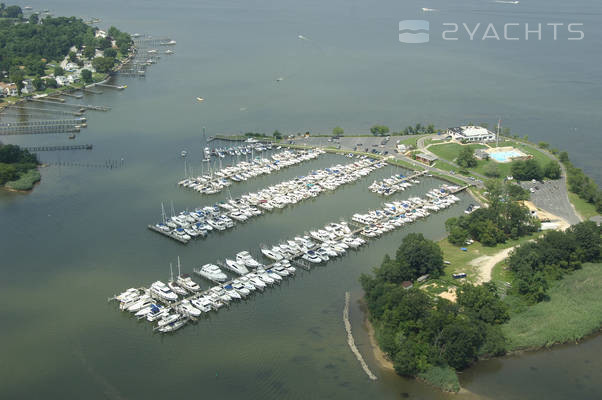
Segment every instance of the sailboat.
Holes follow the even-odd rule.
[[[176,283],[173,278],[173,272],[172,263],[170,263],[170,279],[168,282],[168,287],[174,292],[179,295],[187,295],[187,291]]]
[[[201,287],[187,274],[182,275],[181,273],[180,264],[180,258],[178,255],[178,275],[176,281],[178,285],[187,290],[193,292],[197,292],[201,290]]]

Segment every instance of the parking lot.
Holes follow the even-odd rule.
[[[413,136],[391,136],[389,141],[385,141],[385,137],[377,137],[373,136],[369,137],[346,137],[344,136],[338,139],[333,139],[330,137],[297,137],[293,140],[295,144],[307,145],[319,147],[338,147],[343,150],[354,150],[368,152],[372,152],[376,151],[380,154],[395,154],[398,141],[400,142]]]
[[[537,207],[545,210],[564,219],[570,224],[575,224],[580,222],[571,204],[568,199],[566,188],[564,180],[560,179],[558,180],[551,180],[543,182],[522,182],[521,186],[531,192],[531,200]]]

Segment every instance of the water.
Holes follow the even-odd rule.
[[[493,152],[489,153],[490,157],[494,159],[495,161],[500,162],[507,162],[516,157],[520,157],[521,155],[522,154],[515,150],[511,150],[509,151],[497,152]]]
[[[168,265],[180,254],[185,271],[248,248],[258,256],[258,243],[271,243],[380,204],[382,200],[366,189],[372,180],[395,173],[390,167],[332,193],[256,219],[227,232],[182,246],[144,228],[160,218],[160,203],[173,201],[177,210],[226,198],[226,192],[209,199],[175,186],[185,170],[180,152],[187,149],[189,164],[198,169],[203,125],[209,133],[328,131],[339,124],[348,132],[365,132],[373,123],[384,123],[396,130],[419,121],[445,126],[484,120],[492,124],[501,116],[505,125],[535,141],[543,140],[571,152],[574,162],[601,181],[597,151],[600,147],[600,56],[595,44],[600,42],[600,4],[532,1],[516,7],[483,2],[431,3],[440,13],[421,14],[422,2],[353,2],[181,1],[174,3],[147,1],[89,3],[61,0],[30,4],[62,14],[96,16],[127,31],[171,36],[178,41],[173,57],[164,56],[143,80],[117,80],[129,86],[124,92],[105,89],[103,95],[86,95],[82,103],[114,106],[109,113],[87,113],[89,125],[75,142],[95,144],[92,152],[41,153],[41,160],[102,162],[124,158],[126,167],[118,170],[50,167],[42,170],[43,182],[29,195],[0,192],[1,241],[0,322],[2,398],[87,398],[136,399],[178,395],[224,398],[398,398],[404,394],[416,398],[439,399],[451,397],[378,368],[370,353],[358,306],[350,310],[356,342],[379,380],[370,383],[346,345],[342,316],[345,290],[356,300],[362,295],[357,278],[379,263],[385,253],[393,253],[404,235],[415,230],[435,239],[443,236],[443,220],[460,214],[470,199],[463,197],[463,204],[375,241],[366,248],[310,272],[302,271],[292,280],[171,336],[152,335],[149,324],[136,322],[104,300],[122,289],[168,278]],[[565,392],[576,398],[600,398],[602,377],[591,355],[599,353],[602,340],[596,337],[584,345],[479,364],[461,377],[470,392],[461,398],[562,398]],[[434,35],[429,45],[401,45],[396,38],[400,19],[430,19],[433,32],[445,20],[473,22],[584,21],[587,40],[579,42],[443,42]],[[233,196],[347,159],[332,155],[232,187]],[[35,145],[72,143],[63,134],[2,138],[7,143]],[[425,178],[423,183],[394,197],[419,195],[440,182]],[[298,40],[299,33],[311,40]]]

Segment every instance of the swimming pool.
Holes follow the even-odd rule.
[[[511,151],[504,151],[500,152],[490,153],[490,158],[491,158],[498,162],[508,162],[512,160],[512,158],[519,157],[525,155],[518,151],[514,150],[509,150]]]

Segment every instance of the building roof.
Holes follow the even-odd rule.
[[[416,154],[416,157],[430,161],[435,161],[439,158],[437,156],[423,153],[418,153],[420,154]]]
[[[462,125],[460,134],[467,137],[475,137],[482,136],[493,135],[493,132],[490,131],[485,128],[477,126],[463,126]]]
[[[403,281],[401,284],[402,287],[405,288],[409,288],[413,286],[413,283],[409,281]]]

